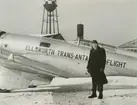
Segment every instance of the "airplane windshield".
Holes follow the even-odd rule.
[[[44,36],[44,37],[56,39],[63,40],[65,40],[63,36],[60,34],[56,34],[52,35]]]
[[[50,43],[41,42],[40,45],[40,46],[45,47],[50,47]]]

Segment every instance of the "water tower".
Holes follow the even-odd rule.
[[[45,0],[45,4],[43,5],[44,7],[43,14],[42,25],[41,30],[41,34],[59,34],[59,25],[58,21],[57,8],[57,0]]]

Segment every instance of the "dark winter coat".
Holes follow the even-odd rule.
[[[97,83],[104,84],[108,83],[106,76],[104,72],[106,61],[106,54],[105,49],[98,46],[97,50],[94,50],[93,47],[90,51],[89,59],[87,67],[87,69],[89,73],[96,82]],[[102,68],[102,72],[101,70]]]

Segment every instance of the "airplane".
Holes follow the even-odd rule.
[[[68,41],[42,36],[38,36],[26,35],[9,33],[1,30],[0,35],[0,88],[2,89],[6,89],[10,90],[11,89],[26,88],[31,85],[30,84],[32,80],[36,80],[43,83],[47,85],[50,84],[53,79],[53,78],[57,77],[68,78],[80,78],[91,77],[88,73],[86,68],[89,56],[90,48],[90,47],[81,46],[67,42]],[[106,62],[105,73],[108,76],[122,76],[137,77],[137,67],[136,69],[137,61],[137,57],[134,56],[121,54],[119,53],[106,50],[107,60]]]

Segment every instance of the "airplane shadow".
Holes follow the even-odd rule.
[[[33,88],[21,89],[17,91],[15,90],[11,91],[11,93],[22,92],[54,92],[58,93],[67,92],[74,92],[87,91],[91,91],[92,87],[92,84],[90,83],[85,83],[81,84],[77,84],[65,85],[58,85],[46,86],[42,88]],[[137,85],[118,85],[106,84],[108,85],[104,85],[104,90],[110,90],[125,89],[137,89]]]

